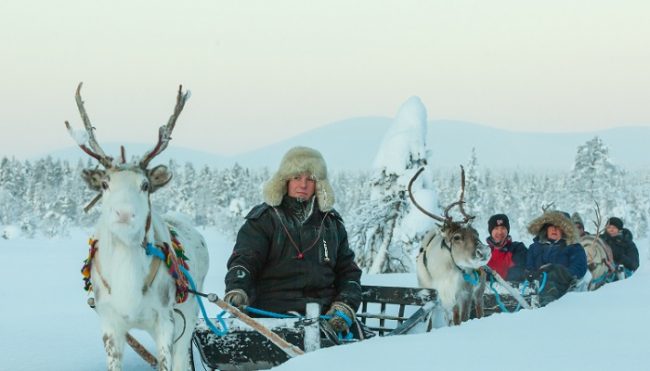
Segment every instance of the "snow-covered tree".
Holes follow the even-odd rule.
[[[577,148],[574,166],[567,181],[573,203],[579,208],[581,212],[585,212],[593,207],[595,200],[606,214],[612,213],[620,215],[625,211],[624,199],[614,196],[623,193],[625,185],[622,181],[623,172],[609,159],[609,150],[600,138],[596,136]]]
[[[356,211],[356,224],[351,229],[350,240],[352,248],[356,251],[358,264],[369,273],[405,272],[413,270],[413,259],[417,252],[422,237],[433,225],[433,221],[410,204],[407,188],[409,181],[418,169],[427,164],[428,153],[425,142],[427,125],[426,110],[419,98],[413,96],[401,106],[393,123],[385,135],[374,162],[372,175],[370,181],[370,199]],[[413,185],[413,194],[422,206],[433,210],[436,204],[435,194],[429,181],[431,172],[427,171]]]

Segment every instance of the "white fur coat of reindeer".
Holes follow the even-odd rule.
[[[152,193],[169,182],[171,175],[166,166],[161,165],[148,170],[149,161],[166,148],[176,121],[188,97],[179,87],[175,110],[167,124],[160,127],[158,144],[143,156],[139,163],[127,165],[123,149],[120,163],[115,163],[97,143],[80,94],[81,84],[78,85],[76,99],[86,132],[74,132],[67,121],[66,126],[81,148],[100,163],[105,169],[84,170],[83,177],[91,189],[101,192],[93,203],[102,197],[101,214],[96,226],[97,250],[92,261],[90,278],[95,298],[95,308],[99,316],[109,371],[121,370],[124,347],[129,329],[136,328],[145,330],[154,338],[157,348],[157,365],[159,370],[187,370],[189,366],[189,346],[197,318],[198,304],[192,295],[179,305],[176,300],[176,284],[164,263],[158,258],[147,254],[145,248],[148,243],[161,248],[166,244],[173,254],[170,228],[174,230],[188,260],[189,271],[200,291],[209,265],[209,259],[204,239],[188,221],[179,216],[161,216],[152,209],[150,197]]]

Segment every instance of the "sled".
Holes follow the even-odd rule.
[[[193,345],[196,349],[205,368],[213,370],[251,370],[268,369],[287,361],[291,357],[253,328],[235,318],[224,318],[229,332],[224,336],[217,336],[207,328],[204,318],[200,320],[193,337]],[[400,287],[370,286],[365,285],[362,288],[362,302],[356,316],[370,331],[379,336],[401,335],[418,331],[432,313],[440,308],[436,291],[431,289]],[[320,337],[320,322],[309,315],[302,318],[254,318],[257,322],[279,335],[288,342],[307,352],[335,345],[330,339]],[[307,313],[311,313],[308,306]]]

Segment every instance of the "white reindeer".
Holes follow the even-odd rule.
[[[475,217],[466,214],[463,207],[464,187],[465,181],[464,170],[461,166],[461,194],[459,200],[448,206],[444,211],[444,218],[424,210],[415,200],[411,190],[411,185],[424,169],[420,169],[409,182],[408,191],[411,200],[416,207],[425,214],[443,223],[439,228],[430,231],[423,239],[419,255],[416,260],[418,281],[420,286],[437,290],[445,315],[444,322],[449,325],[457,325],[469,319],[472,303],[475,305],[476,314],[479,318],[483,316],[483,295],[485,288],[485,273],[478,269],[488,263],[491,256],[490,248],[482,243],[476,230],[467,223]],[[453,221],[448,212],[456,205],[464,217],[464,221]]]
[[[186,370],[190,367],[189,356],[190,343],[197,318],[198,304],[191,296],[179,305],[176,301],[176,285],[165,264],[159,258],[146,254],[145,247],[149,244],[160,248],[173,246],[170,228],[175,231],[188,259],[189,271],[200,291],[209,265],[207,249],[203,238],[187,221],[179,217],[162,217],[151,208],[151,194],[169,182],[171,175],[166,166],[161,165],[149,170],[148,163],[166,148],[176,121],[189,95],[179,88],[175,109],[167,124],[160,127],[157,145],[143,156],[139,163],[126,164],[123,147],[121,163],[114,163],[113,159],[106,155],[95,139],[92,127],[80,95],[81,82],[76,90],[76,100],[85,128],[85,132],[74,132],[66,120],[66,126],[83,150],[98,161],[105,169],[85,170],[82,175],[90,188],[101,192],[89,207],[101,197],[103,201],[100,215],[95,232],[97,250],[91,262],[91,281],[95,298],[96,311],[99,315],[109,370],[121,370],[124,346],[130,328],[145,329],[153,338],[157,346],[157,363],[159,370]]]

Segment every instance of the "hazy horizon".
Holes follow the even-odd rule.
[[[233,154],[249,151],[346,118],[371,116],[394,117],[400,104],[413,95],[420,97],[427,109],[429,118],[465,121],[501,129],[534,132],[590,131],[623,126],[650,126],[650,113],[646,100],[650,93],[650,49],[650,24],[645,19],[650,10],[650,2],[553,1],[538,3],[498,0],[487,3],[463,0],[453,2],[408,0],[380,2],[365,0],[350,2],[338,0],[305,2],[296,0],[234,2],[207,0],[180,3],[169,0],[133,2],[124,0],[103,3],[68,0],[56,1],[5,2],[1,6],[0,39],[5,47],[0,68],[5,89],[0,90],[3,134],[0,138],[0,155],[24,156],[71,144],[62,122],[68,120],[77,128],[82,124],[73,97],[78,82],[84,81],[82,96],[100,142],[120,141],[146,143],[155,141],[157,129],[170,116],[179,83],[194,93],[180,118],[173,137],[175,145],[205,151]]]

